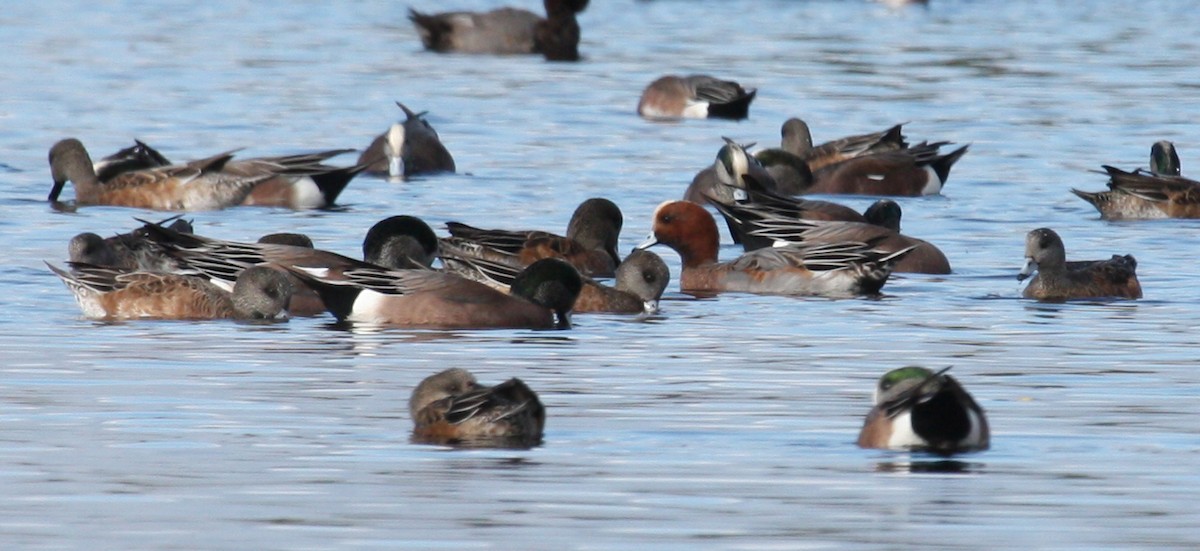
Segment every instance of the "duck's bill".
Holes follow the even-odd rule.
[[[647,236],[648,237],[634,248],[636,249],[646,249],[659,243],[655,235],[652,233]]]
[[[1037,269],[1037,262],[1032,258],[1027,258],[1022,269],[1017,276],[1017,281],[1022,281],[1032,276]]]
[[[64,180],[62,181],[55,181],[51,191],[48,197],[48,201],[53,202],[57,201],[65,185],[66,181]]]

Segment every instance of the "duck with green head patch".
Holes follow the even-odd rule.
[[[922,367],[910,366],[891,370],[881,377],[875,391],[874,406],[867,416],[857,442],[860,447],[866,448],[922,450],[947,455],[962,452],[985,450],[990,446],[990,433],[986,417],[982,409],[954,378],[946,374],[950,367],[935,372]]]

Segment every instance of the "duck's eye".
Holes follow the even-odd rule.
[[[673,222],[674,218],[674,216],[670,214],[662,214],[660,217],[660,221],[664,223],[669,223]]]
[[[647,270],[642,272],[643,279],[647,282],[653,282],[655,279],[655,274],[651,271]]]

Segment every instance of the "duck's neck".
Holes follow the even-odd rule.
[[[675,248],[682,260],[683,268],[693,268],[718,262],[719,235],[716,225],[710,217],[706,224],[701,224],[687,240],[676,244]]]

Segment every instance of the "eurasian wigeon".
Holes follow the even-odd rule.
[[[879,379],[874,395],[874,405],[866,417],[857,442],[860,447],[869,448],[926,451],[943,455],[984,450],[990,446],[990,431],[984,411],[953,377],[945,374],[948,368],[935,372],[922,367],[911,366],[890,370]]]
[[[1142,289],[1136,275],[1136,261],[1132,255],[1113,255],[1111,259],[1090,261],[1067,261],[1063,241],[1057,233],[1047,228],[1040,228],[1029,232],[1026,238],[1025,265],[1018,275],[1018,281],[1034,276],[1023,292],[1023,296],[1041,301],[1063,301],[1073,299],[1098,298],[1116,298],[1137,299],[1142,298]]]
[[[717,201],[710,201],[742,237],[741,242],[745,250],[749,251],[772,246],[779,243],[823,244],[850,241],[869,243],[875,250],[886,253],[912,250],[894,263],[893,271],[901,273],[949,274],[951,270],[949,261],[937,247],[923,240],[907,236],[898,231],[902,208],[892,200],[879,200],[866,210],[865,217],[869,222],[830,221],[799,218],[792,213],[804,213],[803,203],[790,210],[779,208],[784,197],[774,196],[777,202],[762,204],[746,201],[727,205]]]
[[[456,171],[456,166],[453,158],[441,141],[437,132],[424,118],[425,112],[415,113],[398,101],[396,103],[403,111],[406,117],[405,121],[393,123],[389,129],[375,138],[358,159],[358,164],[367,164],[366,173],[400,179],[418,175],[448,172],[452,173]]]
[[[643,92],[636,110],[641,117],[654,119],[703,118],[721,118],[738,120],[747,118],[750,104],[755,97],[757,90],[752,88],[748,90],[736,82],[718,79],[708,75],[697,74],[686,76],[668,75],[659,78],[649,84]]]
[[[48,263],[48,267],[60,277],[75,297],[84,315],[90,319],[121,320],[145,318],[187,320],[220,319],[276,319],[285,313],[293,287],[283,273],[265,267],[242,271],[230,292],[202,277],[156,272],[131,271],[73,262],[69,272]]]
[[[888,254],[873,250],[869,244],[857,242],[807,246],[793,245],[760,249],[746,253],[734,261],[718,263],[719,236],[713,216],[699,204],[686,201],[668,201],[658,207],[653,215],[652,235],[637,248],[644,248],[660,243],[669,246],[680,255],[683,265],[679,287],[686,292],[705,292],[736,291],[770,294],[836,296],[851,296],[878,293],[890,275],[893,263],[911,250]]]
[[[581,203],[574,212],[568,225],[565,237],[538,230],[520,230],[482,229],[456,222],[448,222],[447,227],[451,235],[517,255],[523,264],[527,265],[541,258],[560,258],[572,264],[584,275],[595,277],[611,277],[620,261],[616,248],[623,222],[623,216],[618,206],[608,199],[600,198],[590,198]]]
[[[480,385],[471,373],[462,368],[451,368],[425,378],[413,391],[409,403],[410,414],[414,424],[413,437],[414,442],[473,447],[529,447],[541,442],[545,421],[545,410],[536,393],[518,378],[513,378],[495,386]]]

